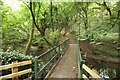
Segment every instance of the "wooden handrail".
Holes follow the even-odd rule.
[[[0,79],[5,79],[12,78],[25,74],[32,72],[32,71],[31,67],[30,69],[25,70],[14,73],[10,74],[0,77]]]
[[[5,79],[14,78],[18,78],[18,76],[32,72],[32,69],[30,69],[32,68],[21,71],[18,72],[18,67],[27,65],[32,64],[32,61],[30,60],[28,61],[23,61],[21,62],[13,61],[12,64],[4,65],[0,66],[0,71],[3,70],[5,70],[11,68],[12,69],[12,73],[7,75],[1,76],[0,79]]]
[[[32,61],[30,59],[29,61],[25,61],[12,64],[11,64],[0,66],[0,70],[5,70],[10,68],[23,66],[25,65],[32,64]]]
[[[101,78],[98,74],[93,71],[87,66],[84,64],[82,65],[84,66],[82,66],[84,70],[88,73],[94,78]]]

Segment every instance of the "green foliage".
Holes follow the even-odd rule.
[[[12,63],[12,61],[16,61],[16,60],[20,62],[21,61],[30,60],[34,57],[30,56],[29,56],[22,54],[18,53],[20,52],[13,51],[9,51],[11,52],[0,52],[0,57],[2,60],[2,65],[4,65]]]
[[[96,51],[100,52],[100,54],[107,56],[116,57],[114,58],[119,57],[120,57],[120,53],[119,55],[118,51],[113,51],[115,52],[108,50],[106,50],[98,46],[97,48],[96,46]]]
[[[35,34],[34,37],[33,41],[33,45],[34,45],[38,46],[41,42],[43,40],[42,37],[41,38],[39,34]]]
[[[52,32],[49,33],[48,38],[50,42],[51,43],[55,45],[56,45],[56,44],[59,40],[59,33],[57,29],[56,31]]]
[[[98,41],[106,42],[107,43],[111,43],[115,41],[117,42],[118,38],[118,36],[117,38],[118,33],[107,33],[107,35],[97,35],[99,36],[97,40]]]
[[[2,23],[3,21],[2,26],[2,30],[3,34],[2,32],[3,41],[9,41],[18,40],[27,39],[28,37],[28,29],[27,31],[28,28],[27,27],[23,27],[23,25],[26,26],[24,25],[29,24],[28,19],[27,21],[25,20],[29,17],[28,16],[26,16],[30,14],[24,15],[25,14],[26,14],[24,10],[23,11],[13,12],[10,7],[6,6],[8,5],[4,5],[3,4],[1,13],[2,17]],[[19,13],[21,14],[18,14]],[[24,17],[25,16],[27,17]]]

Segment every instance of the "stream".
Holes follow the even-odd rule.
[[[98,75],[99,73],[101,77],[105,80],[120,80],[120,64],[107,63],[103,62],[96,61],[94,60],[95,61],[91,60],[86,60],[85,64],[88,65],[91,69],[95,69],[93,70],[98,73]]]

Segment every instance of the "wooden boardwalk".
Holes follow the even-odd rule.
[[[59,62],[58,65],[57,64],[54,70],[53,69],[51,76],[50,74],[50,78],[77,78],[78,74],[77,65],[77,53],[76,55],[77,48],[77,44],[70,44],[70,46]]]

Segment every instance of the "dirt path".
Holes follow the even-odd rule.
[[[77,77],[77,53],[76,55],[77,48],[77,44],[70,44],[70,46],[64,55],[61,59],[57,66],[56,67],[53,71],[53,72],[50,76],[50,78],[72,78],[76,79]]]

